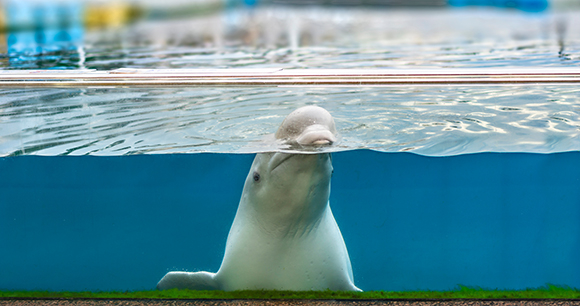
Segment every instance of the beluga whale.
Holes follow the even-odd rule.
[[[283,290],[304,291],[313,290],[362,291],[355,286],[350,259],[344,240],[329,205],[329,199],[333,167],[330,153],[315,150],[336,143],[337,133],[333,118],[329,112],[318,106],[304,106],[287,115],[275,135],[276,140],[288,145],[289,150],[257,154],[247,176],[237,212],[227,238],[224,258],[217,273],[205,272],[187,272],[175,271],[167,273],[158,283],[157,288],[162,290],[174,288],[200,290]],[[311,153],[303,150],[294,152],[292,148],[311,149]]]

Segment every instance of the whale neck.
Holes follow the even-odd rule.
[[[284,214],[279,214],[278,216],[267,221],[261,220],[260,225],[261,230],[268,235],[278,238],[290,239],[297,238],[301,239],[315,232],[319,226],[329,208],[328,201],[327,203],[317,209],[313,207],[308,208],[309,212],[303,213],[307,209],[298,210]]]
[[[257,155],[247,178],[242,198],[240,202],[239,213],[250,214],[250,218],[259,230],[266,234],[281,237],[304,236],[317,227],[329,205],[330,187],[332,168],[330,153],[311,154],[263,153]],[[260,174],[260,181],[255,181],[256,174]]]

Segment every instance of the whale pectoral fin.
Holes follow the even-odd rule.
[[[361,289],[357,287],[353,284],[352,287],[354,287],[350,290],[349,291],[363,292],[363,290],[361,290]]]
[[[157,289],[161,290],[170,289],[180,289],[203,290],[218,290],[219,288],[217,281],[215,279],[215,273],[205,272],[169,272],[161,279],[157,285]]]

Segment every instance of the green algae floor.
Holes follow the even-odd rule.
[[[385,291],[352,292],[332,291],[237,291],[230,292],[220,291],[203,291],[174,289],[161,291],[157,290],[145,291],[115,292],[64,292],[42,291],[0,291],[0,298],[6,299],[15,298],[36,298],[87,299],[226,299],[310,299],[323,300],[327,299],[334,300],[340,299],[357,300],[404,299],[580,299],[580,290],[564,286],[548,285],[544,287],[522,290],[491,290],[462,286],[455,290],[445,291],[405,291],[401,292]]]

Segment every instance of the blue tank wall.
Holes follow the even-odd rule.
[[[365,289],[411,290],[418,289],[443,290],[453,288],[460,284],[487,288],[522,289],[542,286],[548,283],[580,287],[580,153],[542,155],[538,154],[479,154],[440,158],[424,157],[411,154],[381,154],[370,152],[336,154],[334,161],[336,178],[333,182],[332,198],[335,204],[334,210],[346,240],[358,284]]]
[[[435,158],[406,153],[380,153],[363,150],[333,154],[334,171],[331,204],[350,253],[357,286],[365,290],[453,289],[459,284],[489,288],[515,288],[537,287],[549,283],[580,287],[580,153],[538,154],[478,154]],[[245,178],[253,156],[236,154],[194,154],[109,157],[22,157],[0,158],[0,289],[93,290],[128,290],[153,289],[160,278],[169,270],[200,270],[217,271],[221,262],[227,234],[235,213]]]

